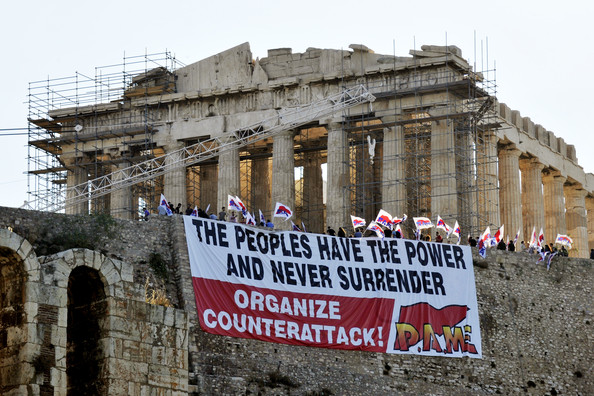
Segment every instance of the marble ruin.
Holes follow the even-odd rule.
[[[240,196],[252,212],[261,209],[268,218],[277,201],[295,209],[297,221],[303,221],[309,231],[322,232],[328,227],[348,227],[350,214],[372,219],[381,208],[394,215],[441,217],[448,223],[460,222],[463,235],[479,235],[487,226],[498,227],[503,223],[510,239],[521,228],[521,239],[529,240],[533,229],[543,229],[547,243],[553,241],[557,234],[569,234],[575,242],[570,254],[586,258],[594,244],[594,177],[578,164],[574,146],[496,99],[489,72],[475,72],[456,46],[423,46],[406,57],[378,54],[363,45],[350,45],[348,50],[308,48],[304,53],[293,53],[290,48],[271,49],[265,58],[254,59],[248,42],[184,67],[154,66],[145,60],[143,72],[123,74],[126,82],[120,91],[110,90],[108,75],[98,76],[91,81],[95,91],[88,100],[51,101],[60,86],[45,82],[32,86],[30,173],[35,179],[32,195],[36,200],[47,190],[51,200],[59,200],[64,186],[72,187],[154,157],[176,162],[175,150],[215,136],[232,139],[230,133],[278,115],[281,111],[317,101],[361,83],[377,98],[374,102],[365,103],[283,132],[247,147],[241,147],[190,166],[176,167],[159,177],[100,196],[86,193],[90,203],[66,204],[66,213],[104,212],[123,219],[137,218],[143,205],[155,212],[161,192],[174,204],[208,207],[215,213],[226,204],[228,194]],[[281,221],[276,225],[281,229],[288,225]]]

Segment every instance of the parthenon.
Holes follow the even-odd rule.
[[[104,212],[120,218],[136,219],[143,205],[155,211],[161,192],[172,202],[216,210],[226,205],[228,195],[239,195],[251,211],[261,210],[268,219],[277,201],[294,208],[295,218],[313,232],[350,225],[350,214],[372,220],[381,208],[396,216],[440,216],[448,223],[459,222],[463,234],[477,235],[487,227],[504,225],[510,239],[521,229],[521,239],[529,239],[533,229],[543,229],[547,243],[553,241],[557,234],[567,234],[575,240],[571,255],[585,258],[594,246],[594,177],[578,164],[574,146],[497,100],[491,72],[474,70],[458,47],[425,45],[404,57],[376,53],[363,45],[350,45],[348,50],[308,48],[304,53],[295,53],[289,48],[268,49],[267,57],[254,60],[248,42],[186,66],[169,57],[146,56],[129,59],[122,74],[100,69],[94,78],[78,75],[74,78],[30,83],[29,171],[31,199],[40,210],[77,192],[63,187],[82,185],[95,178],[112,174],[113,192],[95,197],[93,190],[86,192],[87,202],[65,205],[66,213]],[[189,166],[171,167],[165,174],[119,189],[116,171],[155,157],[174,162],[180,149],[216,136],[235,145],[232,132],[278,116],[282,111],[310,104],[357,85],[363,85],[376,99],[277,133],[273,137],[225,151],[219,155]],[[291,226],[282,220],[275,224],[280,230]],[[412,225],[405,223],[405,233],[412,234]]]

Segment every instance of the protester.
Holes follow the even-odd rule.
[[[224,221],[226,220],[227,212],[226,213],[225,208],[224,205],[221,209],[221,212],[219,212],[218,218],[220,221]]]
[[[148,221],[150,216],[150,213],[146,207],[144,208],[143,209],[144,221]]]
[[[504,241],[502,239],[497,245],[497,250],[503,250],[505,251],[507,246],[506,245]]]
[[[335,236],[336,235],[336,231],[330,227],[328,227],[326,233],[327,234],[331,236]]]
[[[438,233],[440,232],[436,232],[436,235],[435,242],[439,243],[443,242],[443,237]]]

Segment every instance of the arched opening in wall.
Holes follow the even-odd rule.
[[[104,285],[100,278],[97,270],[88,267],[80,266],[72,270],[69,278],[67,292],[68,296],[67,339],[67,394],[72,395],[101,395],[106,394],[107,388],[102,376],[104,359],[104,354],[101,347],[100,340],[105,337],[105,331],[102,327],[106,313],[107,307]]]
[[[14,250],[4,247],[0,247],[0,380],[0,394],[7,394],[10,390],[28,382],[31,378],[22,378],[24,372],[19,361],[20,352],[26,341],[26,331],[22,331],[26,322],[24,308],[26,274],[23,261]]]

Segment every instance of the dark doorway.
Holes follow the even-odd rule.
[[[0,247],[0,376],[3,380],[0,384],[0,394],[7,393],[28,379],[21,379],[20,361],[14,358],[19,356],[20,350],[26,341],[26,332],[16,332],[10,330],[23,327],[25,322],[24,303],[24,295],[26,274],[23,261],[17,253],[11,249],[4,247]],[[7,337],[10,333],[18,335],[22,334],[19,339]]]
[[[102,377],[104,355],[99,342],[105,335],[101,325],[105,316],[107,305],[105,297],[104,285],[100,278],[97,270],[83,266],[73,269],[70,275],[68,285],[67,350],[67,394],[72,395],[102,395],[107,393],[106,384]]]

